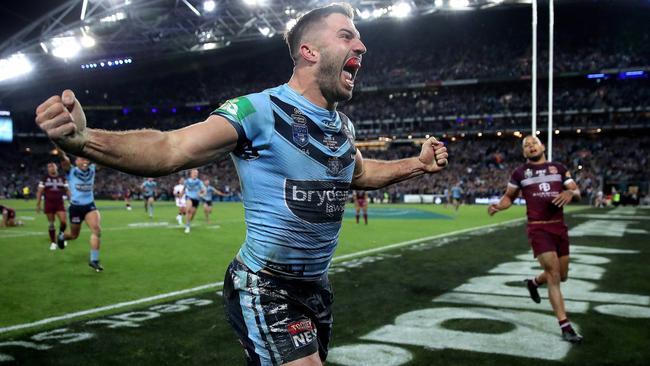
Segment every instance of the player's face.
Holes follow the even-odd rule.
[[[210,184],[210,180],[208,179],[206,179],[203,181],[206,186]]]
[[[543,156],[545,151],[545,147],[537,137],[531,137],[526,137],[523,142],[523,153],[524,157],[528,159],[533,161],[537,161]]]
[[[89,160],[79,157],[75,159],[75,165],[80,169],[85,170],[88,168],[89,164]]]
[[[58,170],[57,165],[53,163],[49,163],[47,166],[48,173],[50,176],[54,176],[58,175]]]
[[[360,41],[360,36],[351,19],[342,14],[334,13],[323,19],[321,25],[313,28],[312,32],[318,32],[316,40],[320,54],[316,78],[322,94],[330,102],[339,102],[351,99],[356,75],[361,65],[362,54],[366,53],[366,46]]]
[[[191,178],[196,179],[198,176],[198,170],[195,169],[191,171]]]
[[[179,184],[183,185],[185,182],[184,178],[180,178],[178,182],[179,182]]]

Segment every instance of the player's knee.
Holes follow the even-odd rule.
[[[551,283],[552,284],[557,284],[561,282],[561,277],[562,277],[559,271],[553,270],[549,270],[551,271],[546,271],[547,275],[547,282]]]
[[[54,230],[54,223],[52,222],[50,222],[48,226],[49,231],[50,230]]]
[[[566,282],[568,279],[569,277],[567,272],[566,274],[562,274],[560,278],[561,282]]]

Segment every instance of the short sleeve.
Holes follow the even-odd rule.
[[[520,170],[518,169],[516,169],[511,175],[508,185],[513,187],[514,188],[521,188],[521,177]]]
[[[265,93],[256,93],[228,100],[217,109],[210,114],[213,115],[218,115],[227,119],[237,131],[239,136],[238,147],[242,148],[247,147],[251,147],[258,150],[266,148],[270,142],[274,129],[274,122],[269,95]]]

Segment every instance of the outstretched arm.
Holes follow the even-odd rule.
[[[66,90],[62,95],[51,97],[36,109],[36,123],[60,148],[71,153],[88,158],[94,162],[132,174],[155,177],[170,174],[177,171],[203,165],[234,149],[238,138],[235,128],[223,117],[211,116],[204,121],[178,130],[165,132],[154,130],[136,130],[120,132],[106,131],[86,128],[86,120],[82,107],[72,91]]]
[[[508,209],[512,204],[519,194],[519,188],[515,187],[509,184],[505,193],[497,204],[491,204],[488,208],[488,214],[491,216],[500,211]]]
[[[443,143],[439,142],[433,136],[424,143],[419,157],[390,161],[364,159],[358,149],[355,159],[355,171],[351,186],[352,189],[365,190],[372,190],[380,188],[425,174],[437,173],[446,167],[448,155],[447,150]]]

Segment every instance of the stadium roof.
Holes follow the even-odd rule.
[[[223,0],[219,1],[189,0],[70,0],[42,2],[46,4],[13,3],[0,6],[4,23],[0,40],[0,59],[7,60],[19,54],[24,67],[37,67],[41,70],[71,64],[77,67],[86,63],[91,67],[101,61],[131,58],[135,60],[158,59],[172,55],[223,48],[234,42],[242,42],[281,35],[290,24],[305,11],[331,2],[326,0]],[[368,21],[379,18],[415,16],[450,10],[483,8],[511,4],[530,3],[530,0],[350,0],[350,4],[356,8],[358,21]]]

